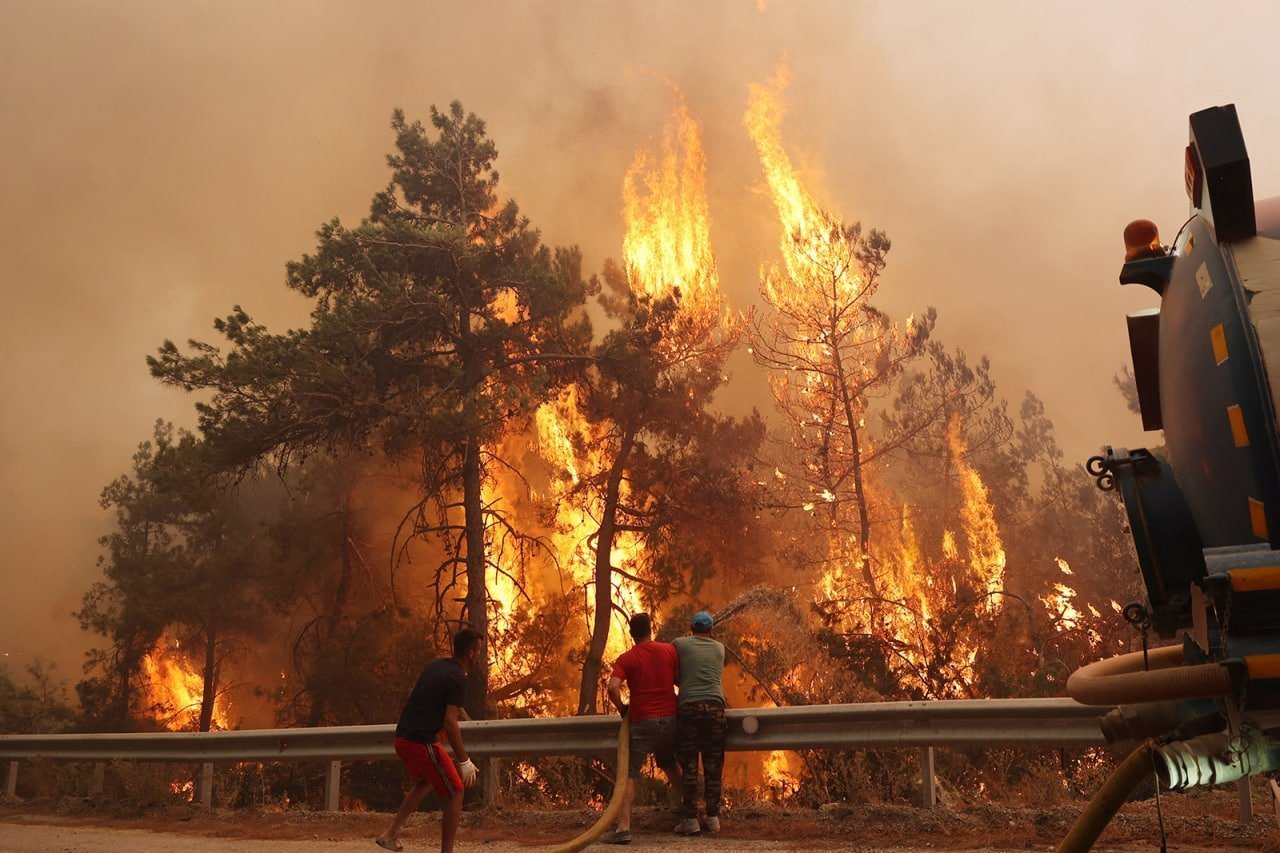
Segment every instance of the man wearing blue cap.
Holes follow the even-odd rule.
[[[724,748],[727,731],[722,680],[725,651],[723,644],[710,637],[715,620],[708,611],[700,611],[692,617],[690,635],[673,640],[679,659],[679,688],[676,743],[677,755],[682,770],[683,796],[681,819],[675,830],[678,834],[691,835],[700,832],[697,807],[698,763],[701,756],[705,787],[706,829],[711,832],[719,831]]]

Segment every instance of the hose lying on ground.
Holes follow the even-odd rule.
[[[1144,652],[1136,652],[1120,655],[1087,665],[1074,672],[1068,679],[1067,692],[1075,701],[1088,705],[1107,705],[1222,696],[1231,693],[1231,680],[1227,669],[1218,662],[1185,666],[1182,645],[1155,648],[1149,651],[1149,669],[1144,669]]]
[[[1116,769],[1096,793],[1074,824],[1066,837],[1057,849],[1057,853],[1084,853],[1092,849],[1093,845],[1134,789],[1154,773],[1152,758],[1152,745],[1148,742],[1133,751]]]
[[[630,721],[628,716],[622,719],[618,736],[617,761],[617,769],[613,794],[608,804],[595,824],[571,841],[548,849],[545,853],[576,853],[596,841],[617,817],[626,791],[628,779]]]

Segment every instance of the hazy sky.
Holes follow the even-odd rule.
[[[165,339],[212,338],[211,320],[238,303],[273,329],[302,324],[307,305],[283,286],[283,263],[314,247],[314,229],[334,215],[356,222],[387,178],[388,119],[397,105],[416,118],[455,99],[487,121],[506,188],[552,244],[580,243],[592,270],[620,251],[620,180],[638,145],[653,144],[670,110],[662,76],[681,85],[706,139],[715,246],[723,285],[736,308],[752,304],[759,264],[775,254],[778,231],[742,121],[748,83],[767,80],[784,54],[793,69],[784,139],[820,197],[847,218],[885,229],[894,242],[879,304],[899,316],[931,304],[939,309],[938,337],[992,359],[994,377],[1014,409],[1028,387],[1043,397],[1070,460],[1081,461],[1104,442],[1138,447],[1148,441],[1111,386],[1111,376],[1128,358],[1124,312],[1155,304],[1154,293],[1117,285],[1125,222],[1152,217],[1170,241],[1186,214],[1181,165],[1188,112],[1236,102],[1251,152],[1257,197],[1280,194],[1279,12],[1272,3],[767,2],[245,2],[0,0],[0,277],[6,320],[0,343],[0,649],[14,670],[38,654],[53,657],[74,681],[85,639],[69,615],[96,574],[97,539],[110,523],[96,499],[159,417],[192,425],[191,399],[150,380],[143,359]],[[735,366],[734,394],[749,398],[762,380],[745,362]]]

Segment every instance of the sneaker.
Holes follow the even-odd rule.
[[[697,834],[702,830],[696,818],[685,818],[676,825],[674,832],[681,835],[692,835]]]
[[[600,839],[601,843],[620,845],[629,844],[631,841],[631,834],[629,830],[618,830],[605,833]]]
[[[705,829],[709,832],[720,832],[720,820],[718,816],[707,816],[705,820]]]

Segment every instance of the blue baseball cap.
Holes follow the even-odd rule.
[[[697,612],[692,618],[691,624],[693,629],[702,632],[706,632],[711,630],[714,624],[714,619],[711,613],[705,610]]]

